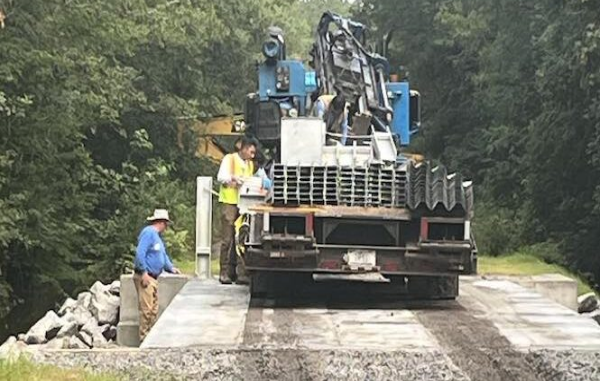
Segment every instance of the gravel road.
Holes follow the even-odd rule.
[[[204,347],[132,350],[62,351],[39,351],[35,353],[35,360],[67,367],[78,366],[105,371],[122,371],[134,380],[194,379],[199,380],[337,380],[472,381],[600,381],[600,348],[588,350],[547,350],[515,348],[490,320],[475,312],[467,304],[454,301],[430,303],[397,303],[362,301],[358,305],[322,300],[297,302],[291,301],[253,301],[237,346],[231,347]]]
[[[68,367],[83,367],[100,371],[122,371],[134,380],[181,380],[185,379],[206,380],[336,380],[352,381],[356,380],[455,381],[470,380],[474,381],[499,380],[527,380],[534,371],[537,380],[552,381],[600,381],[600,352],[550,351],[536,351],[520,354],[519,360],[503,354],[490,371],[472,363],[480,360],[480,356],[454,363],[455,356],[441,351],[395,351],[301,350],[229,349],[225,350],[188,348],[181,349],[130,351],[65,351],[59,352],[41,351],[35,354],[37,361]],[[494,368],[514,362],[519,365],[510,365],[508,370],[499,372]],[[484,360],[483,364],[493,364],[495,360]],[[488,355],[499,353],[481,349]],[[522,363],[529,366],[523,370]]]

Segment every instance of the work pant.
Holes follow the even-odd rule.
[[[221,203],[222,221],[222,229],[223,233],[220,254],[220,270],[221,274],[227,274],[232,279],[235,275],[235,268],[237,261],[235,250],[234,237],[235,239],[235,229],[234,224],[238,216],[238,209],[236,205]]]
[[[142,274],[134,274],[134,282],[138,296],[139,320],[139,327],[140,343],[144,340],[150,330],[156,321],[158,314],[159,305],[158,300],[158,281],[151,277],[149,284],[144,288],[142,284]]]

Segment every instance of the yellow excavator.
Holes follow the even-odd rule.
[[[180,123],[178,127],[178,145],[183,148],[184,131],[189,128],[196,133],[198,143],[196,153],[197,157],[206,157],[218,163],[228,153],[234,151],[235,145],[239,138],[244,135],[245,127],[243,114],[236,114],[232,115],[225,115],[199,119],[194,121],[185,121]]]

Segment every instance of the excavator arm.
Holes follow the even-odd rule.
[[[341,17],[328,11],[322,17],[318,25],[314,44],[311,54],[311,65],[315,71],[319,82],[318,92],[313,96],[314,100],[319,96],[325,94],[342,94],[350,107],[350,114],[368,116],[375,130],[387,132],[387,128],[393,117],[393,110],[389,103],[386,87],[386,76],[389,71],[389,65],[386,59],[378,54],[369,52],[364,46],[366,38],[366,26]]]

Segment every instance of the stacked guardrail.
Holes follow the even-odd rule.
[[[406,206],[406,173],[404,169],[394,168],[387,168],[377,165],[365,167],[308,166],[289,166],[278,164],[273,167],[272,172],[273,180],[272,203],[282,205],[332,205],[384,207],[393,207],[402,208]]]
[[[412,210],[424,210],[446,212],[454,212],[458,214],[470,213],[472,209],[473,199],[472,183],[469,181],[464,181],[462,175],[456,173],[448,174],[447,169],[443,166],[437,166],[432,168],[428,162],[423,162],[417,163],[409,162],[407,168],[408,177],[409,183],[407,195],[407,205]]]
[[[270,201],[277,205],[336,205],[370,207],[405,208],[416,210],[442,211],[463,214],[471,211],[473,196],[471,182],[465,182],[460,174],[448,174],[444,166],[431,167],[428,162],[416,163],[410,161],[404,165],[395,167],[382,165],[356,166],[285,165],[281,164],[274,165],[271,171],[273,182]]]

